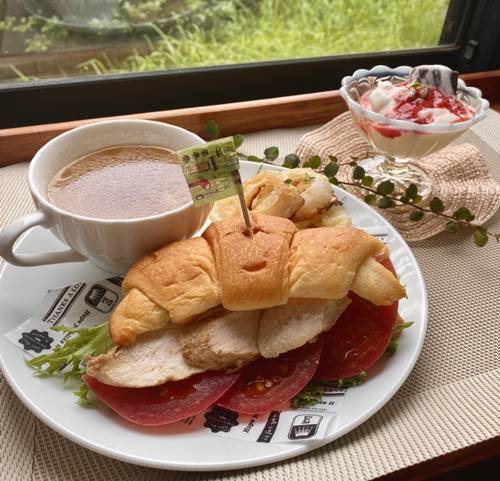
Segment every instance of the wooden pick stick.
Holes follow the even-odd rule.
[[[246,205],[246,204],[243,193],[242,192],[238,194],[238,195],[242,212],[246,227],[246,230],[249,235],[252,235],[252,225],[251,220],[248,209]]]

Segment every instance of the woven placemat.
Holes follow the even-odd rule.
[[[491,162],[500,162],[500,155],[487,146],[482,146],[481,150],[467,141],[468,137],[461,137],[458,142],[415,163],[428,172],[434,180],[433,195],[442,199],[446,207],[445,214],[451,214],[460,207],[466,207],[476,216],[475,223],[483,224],[500,208],[500,186],[490,174],[486,165],[485,156],[489,157]],[[304,135],[300,140],[296,152],[304,161],[315,154],[322,158],[322,167],[329,162],[328,155],[336,155],[341,165],[337,178],[341,181],[352,182],[352,168],[348,165],[352,156],[361,157],[372,153],[372,148],[356,129],[348,111],[319,128]],[[398,230],[409,241],[423,240],[443,231],[448,219],[432,214],[425,215],[419,222],[414,222],[409,219],[409,213],[415,209],[408,206],[401,206],[395,209],[384,210],[378,209]],[[359,197],[363,197],[367,192],[351,186],[342,187]]]
[[[335,479],[339,481],[368,480],[500,435],[500,357],[497,352],[500,341],[500,324],[498,320],[500,309],[499,282],[500,248],[492,242],[480,250],[472,244],[466,233],[454,235],[440,234],[412,246],[426,281],[429,298],[429,327],[422,353],[411,375],[391,401],[362,425],[335,442],[303,456],[264,467],[230,472],[200,473],[168,472],[139,467],[107,458],[80,447],[56,433],[35,418],[17,399],[0,374],[0,480],[5,481],[217,481],[311,481]],[[27,163],[0,169],[0,228],[33,208],[26,181]],[[307,128],[278,130],[246,135],[244,144],[247,153],[260,153],[268,145],[278,145],[283,153],[291,152]],[[482,150],[490,145],[500,152],[500,116],[492,112],[478,130],[474,129],[467,140]],[[500,164],[490,162],[485,155],[490,170],[500,180]],[[498,213],[487,224],[493,230],[500,230],[500,217]]]

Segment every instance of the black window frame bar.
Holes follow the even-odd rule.
[[[450,44],[424,49],[370,53],[280,61],[260,62],[199,68],[174,69],[141,73],[114,74],[102,76],[73,77],[0,86],[0,128],[6,128],[64,121],[189,107],[284,96],[336,89],[342,77],[357,69],[382,64],[391,66],[441,63],[464,72],[500,68],[499,49],[500,2],[493,0],[451,0],[445,24],[452,27],[443,29],[440,42]]]

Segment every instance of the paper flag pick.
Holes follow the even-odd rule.
[[[232,137],[230,137],[210,142],[206,144],[181,150],[177,154],[193,200],[195,205],[210,203],[230,196],[243,194],[243,188],[239,172],[239,163],[234,142]]]

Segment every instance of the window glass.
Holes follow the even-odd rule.
[[[276,60],[295,59],[378,51],[389,51],[438,46],[450,0],[220,0],[0,0],[0,85],[13,82],[81,75],[134,72]]]

